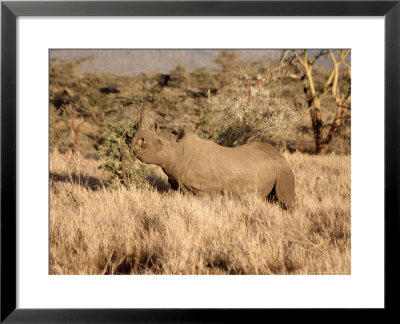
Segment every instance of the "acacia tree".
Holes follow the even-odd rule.
[[[312,123],[317,154],[322,154],[326,152],[327,145],[331,142],[334,135],[337,131],[341,124],[346,111],[350,109],[351,99],[351,88],[348,89],[347,93],[343,93],[339,84],[339,77],[343,70],[339,68],[342,64],[346,65],[349,76],[351,79],[351,66],[344,60],[351,51],[342,49],[337,51],[329,50],[328,51],[322,50],[316,55],[311,58],[307,50],[285,50],[280,60],[280,64],[287,64],[295,70],[291,75],[292,79],[297,79],[303,81],[303,87]],[[332,69],[322,88],[318,89],[316,88],[313,76],[313,67],[317,60],[324,55],[329,55],[332,62]],[[330,125],[329,132],[324,136],[323,131],[324,125],[321,107],[321,98],[329,92],[330,92],[336,104],[336,110],[334,120]]]

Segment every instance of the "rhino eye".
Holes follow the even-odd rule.
[[[147,144],[146,146],[144,138],[140,138],[138,142],[138,145],[142,148],[140,149],[145,149],[147,148]]]

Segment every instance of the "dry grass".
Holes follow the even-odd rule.
[[[50,159],[50,274],[350,274],[351,269],[350,244],[350,156],[311,156],[298,153],[285,156],[293,168],[297,183],[297,202],[292,210],[283,210],[276,204],[266,202],[256,197],[246,196],[239,200],[233,200],[222,197],[198,197],[171,191],[161,193],[156,190],[120,189],[106,189],[102,185],[108,176],[97,168],[101,162],[83,157],[52,153]]]

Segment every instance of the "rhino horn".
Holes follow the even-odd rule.
[[[140,119],[138,125],[138,129],[151,129],[151,123],[148,117],[147,111],[146,108],[146,104],[144,103],[143,102],[141,110]]]

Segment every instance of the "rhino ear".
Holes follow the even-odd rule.
[[[179,127],[176,141],[178,142],[182,140],[186,134],[186,132],[184,128]]]

